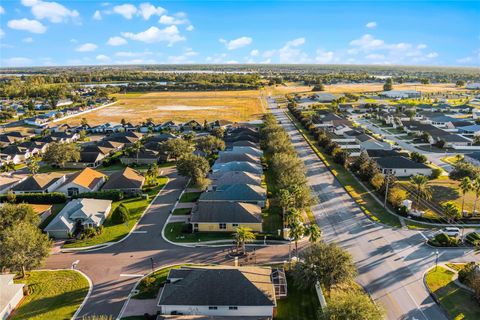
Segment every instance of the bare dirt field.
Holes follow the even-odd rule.
[[[85,117],[90,125],[94,125],[107,122],[119,122],[123,119],[134,124],[140,123],[149,118],[153,118],[154,122],[160,122],[168,120],[179,121],[186,121],[194,119],[200,122],[222,119],[233,121],[246,121],[260,118],[264,111],[264,102],[260,91],[253,90],[249,91],[170,92],[163,92],[116,94],[118,101],[115,105],[77,117],[63,121],[73,125],[80,124],[81,118]]]
[[[355,93],[370,92],[383,91],[383,83],[360,83],[358,84],[345,84],[325,85],[325,92],[336,93],[343,93],[348,92]],[[419,83],[417,84],[408,83],[408,84],[393,84],[393,90],[415,90],[423,92],[445,92],[449,91],[454,92],[458,92],[465,91],[465,88],[457,88],[454,83],[444,84],[430,84],[424,85]]]

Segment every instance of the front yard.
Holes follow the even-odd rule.
[[[294,286],[292,278],[287,275],[288,296],[277,301],[277,315],[274,320],[302,320],[306,319],[313,320],[318,319],[317,315],[320,305],[315,289],[307,290],[303,290]]]
[[[142,197],[130,198],[112,203],[111,213],[122,203],[129,211],[129,220],[125,223],[117,224],[112,221],[112,214],[107,218],[103,224],[104,228],[102,233],[92,238],[75,241],[71,243],[66,243],[62,248],[76,248],[85,247],[102,244],[103,243],[118,241],[128,234],[156,195],[163,187],[167,182],[167,177],[160,177],[158,185],[145,193],[149,196],[147,200]]]
[[[454,273],[440,266],[431,269],[424,278],[429,289],[436,297],[440,304],[452,319],[463,319],[467,320],[472,319],[480,319],[480,308],[478,303],[473,299],[472,294],[456,285],[452,280]]]
[[[208,232],[201,233],[197,232],[193,233],[186,230],[186,224],[183,222],[173,222],[167,224],[165,228],[165,237],[169,240],[173,242],[189,243],[205,241],[224,240],[227,242],[229,241],[233,241],[233,233],[223,232]]]
[[[201,194],[201,192],[184,192],[179,201],[181,203],[183,203],[196,202],[199,198]]]
[[[19,320],[23,319],[38,320],[65,319],[70,319],[79,307],[88,292],[89,284],[87,280],[80,273],[70,270],[61,270],[57,271],[32,271],[28,273],[26,279],[21,279],[14,282],[28,284],[30,289],[30,295],[26,296],[19,307],[16,311],[11,320]]]

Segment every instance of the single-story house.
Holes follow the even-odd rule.
[[[236,162],[231,162],[220,164],[214,164],[212,167],[212,172],[223,171],[221,172],[236,171],[242,171],[260,174],[263,172],[262,166],[248,162],[238,161],[234,161]]]
[[[219,164],[222,163],[226,163],[236,161],[242,161],[249,162],[257,164],[260,164],[261,162],[259,157],[248,153],[228,152],[222,152],[218,157],[215,163]]]
[[[231,144],[233,148],[234,147],[246,147],[259,148],[259,144],[251,141],[245,140],[238,140],[240,141],[236,141]]]
[[[471,136],[480,135],[480,124],[475,124],[477,125],[471,125],[459,127],[457,127],[458,132],[461,134],[467,135]]]
[[[420,91],[412,90],[391,90],[389,91],[384,91],[379,93],[379,96],[389,98],[395,98],[399,99],[408,98],[419,98],[421,97],[421,93]]]
[[[14,282],[15,274],[0,274],[0,320],[7,320],[11,314],[16,308],[24,297],[23,290],[25,284],[15,284]]]
[[[220,172],[220,174],[214,175],[214,174],[210,176],[211,183],[207,190],[215,190],[219,186],[224,185],[247,184],[257,186],[261,186],[261,174],[256,174],[248,172],[240,171],[231,171],[227,172]]]
[[[34,211],[40,218],[40,222],[42,222],[51,215],[53,206],[49,204],[30,204]]]
[[[64,193],[70,197],[77,195],[81,193],[97,191],[106,180],[107,176],[102,173],[97,171],[90,168],[86,168],[81,171],[74,173],[68,176],[64,184],[59,187],[56,191]]]
[[[87,152],[81,151],[80,154],[80,158],[78,162],[69,162],[65,164],[65,168],[85,168],[89,167],[91,168],[95,168],[99,166],[103,163],[105,157],[107,157],[103,153],[99,151],[93,152]]]
[[[126,165],[134,163],[137,164],[151,164],[158,163],[159,161],[160,155],[159,157],[159,152],[154,150],[145,149],[139,151],[138,154],[133,152],[128,155],[124,156],[120,158],[121,163]]]
[[[75,199],[70,201],[57,215],[48,225],[44,230],[50,237],[57,238],[68,238],[70,234],[75,233],[78,227],[88,228],[89,227],[100,227],[110,213],[112,201],[110,200],[92,199],[84,198],[82,199]]]
[[[53,192],[61,185],[66,181],[66,175],[62,173],[56,172],[47,173],[37,174],[30,176],[24,180],[13,187],[12,190],[15,194],[32,193],[46,193]]]
[[[0,173],[0,194],[2,194],[6,193],[12,188],[16,185],[25,180],[28,176],[25,174],[19,174],[4,172],[6,173]]]
[[[237,320],[243,317],[266,319],[272,319],[276,314],[276,300],[275,287],[271,267],[247,266],[243,267],[225,266],[201,266],[197,267],[183,267],[179,269],[170,269],[167,280],[161,292],[158,303],[162,314],[169,315],[173,314],[213,316],[224,317],[234,316]]]
[[[383,174],[391,173],[397,177],[407,177],[419,174],[430,176],[432,173],[432,169],[425,164],[416,162],[402,156],[392,156],[388,157],[383,157],[375,159],[379,168]]]
[[[259,205],[260,207],[264,207],[267,196],[266,194],[266,190],[260,186],[244,184],[235,184],[231,185],[218,185],[214,191],[203,192],[200,197],[199,201],[217,202],[228,201],[238,202],[253,203]]]
[[[115,172],[111,175],[101,190],[119,190],[123,191],[127,193],[135,193],[137,194],[141,192],[145,179],[139,172],[129,167],[127,167],[121,171]]]
[[[480,152],[472,152],[474,153],[466,154],[464,156],[464,160],[467,162],[477,166],[480,166]]]

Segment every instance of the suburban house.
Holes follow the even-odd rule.
[[[16,185],[25,180],[28,176],[24,174],[20,174],[12,173],[4,172],[6,173],[0,173],[0,194],[2,194],[6,193],[12,188]]]
[[[421,93],[420,91],[412,90],[392,90],[388,91],[384,91],[379,93],[379,96],[387,98],[401,99],[410,98],[419,98],[421,97]]]
[[[79,227],[87,228],[90,227],[100,227],[110,213],[112,201],[108,200],[92,199],[84,198],[82,199],[75,199],[70,201],[57,215],[48,225],[44,230],[50,237],[57,238],[69,238],[69,235],[74,234]]]
[[[274,281],[272,275],[272,269],[268,267],[262,267],[204,266],[197,267],[182,267],[178,269],[170,269],[167,280],[160,294],[158,305],[164,315],[195,315],[243,318],[273,318],[276,313],[276,297]]]
[[[219,174],[213,174],[209,177],[212,182],[208,188],[209,191],[214,190],[219,186],[224,185],[247,184],[249,185],[260,186],[261,184],[261,174],[256,174],[248,172],[240,171],[231,171],[227,172],[219,172]]]
[[[236,161],[242,161],[254,163],[258,164],[261,162],[259,157],[248,153],[240,153],[224,152],[220,154],[215,162],[216,163],[220,164],[221,163],[226,163]]]
[[[432,169],[425,164],[416,162],[402,156],[389,156],[385,157],[381,157],[375,159],[379,168],[384,175],[389,173],[394,175],[397,177],[407,177],[419,174],[430,176],[432,173]]]
[[[194,232],[234,232],[238,226],[242,226],[250,228],[255,232],[262,232],[262,215],[260,206],[255,204],[247,203],[223,201],[215,201],[211,202],[205,201],[199,201],[193,209],[190,222],[191,222]]]
[[[22,147],[15,145],[10,145],[2,150],[2,153],[8,155],[12,158],[12,162],[15,164],[19,164],[17,163],[23,162],[30,158],[32,155],[27,148]]]
[[[204,192],[200,195],[199,201],[218,202],[227,201],[251,203],[257,204],[258,206],[263,207],[265,206],[265,202],[267,197],[265,189],[259,186],[254,185],[242,184],[234,184],[232,185],[218,185],[214,191]]]
[[[95,168],[99,166],[103,163],[103,161],[106,156],[105,154],[99,151],[89,152],[81,151],[80,154],[80,158],[78,162],[68,162],[65,164],[65,168],[85,168],[89,167],[91,168]]]
[[[15,194],[32,193],[46,193],[53,192],[61,185],[66,181],[66,175],[62,173],[56,172],[47,173],[37,174],[30,176],[24,180],[13,187],[12,190]]]
[[[464,156],[464,161],[465,161],[474,165],[479,166],[480,166],[480,152],[472,152],[474,153],[466,154]]]
[[[121,171],[115,172],[111,175],[101,190],[118,190],[123,191],[127,193],[137,194],[141,193],[142,187],[144,183],[145,179],[139,172],[129,167],[127,167]]]
[[[70,197],[75,196],[81,193],[97,191],[106,180],[107,176],[102,173],[97,171],[90,168],[86,168],[81,171],[74,173],[68,176],[64,184],[59,187],[56,191],[64,193]]]
[[[158,163],[160,158],[159,153],[158,151],[146,149],[141,149],[138,153],[132,152],[127,155],[121,157],[120,160],[122,164],[124,164],[128,165],[133,163],[138,164],[151,164]]]
[[[251,163],[252,162],[237,161],[233,161],[235,162],[221,163],[218,164],[216,162],[212,167],[212,172],[215,172],[214,173],[218,171],[224,172],[233,171],[243,171],[253,173],[260,174],[264,171],[260,165]]]
[[[19,304],[24,297],[23,290],[25,284],[15,284],[14,282],[15,274],[0,274],[0,320],[7,320],[11,314]]]
[[[41,223],[47,218],[51,215],[53,206],[50,204],[30,204],[34,211],[39,217],[40,219],[40,223]]]
[[[247,140],[238,140],[240,141],[236,141],[231,144],[233,148],[234,147],[247,147],[258,148],[258,144]]]

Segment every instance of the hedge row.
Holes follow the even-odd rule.
[[[68,200],[65,194],[56,192],[50,193],[31,193],[19,194],[15,195],[15,203],[22,203],[24,202],[34,204],[57,204],[64,203]],[[7,199],[8,195],[0,195],[0,202],[7,202],[8,198]]]
[[[125,194],[121,191],[115,190],[111,190],[107,191],[101,191],[89,192],[81,193],[73,197],[74,198],[85,198],[102,199],[106,200],[119,201],[125,198]]]

